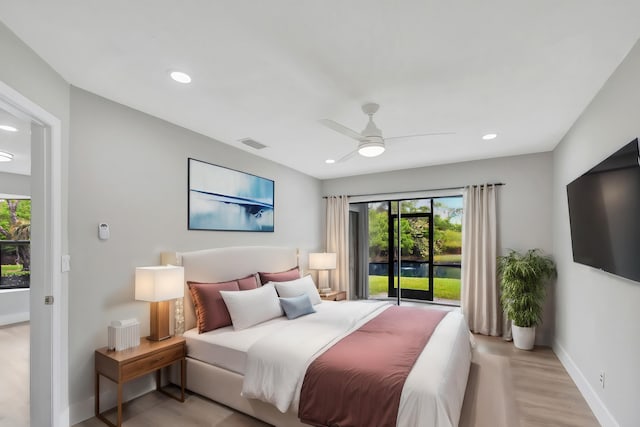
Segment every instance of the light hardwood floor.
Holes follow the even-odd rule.
[[[29,322],[6,326],[0,326],[0,376],[2,383],[0,387],[0,427],[26,427],[30,426],[29,405],[29,366],[30,348],[29,344],[30,332]]]
[[[512,343],[496,338],[475,335],[476,345],[460,425],[462,427],[500,427],[577,426],[582,427],[599,426],[587,404],[551,349],[537,346],[533,351],[516,350]],[[268,425],[195,394],[190,394],[183,405],[156,392],[151,392],[125,405],[125,427],[148,426],[199,426],[222,427],[264,427]],[[99,427],[105,425],[94,417],[75,427]]]
[[[517,350],[512,344],[501,339],[475,335],[476,345],[460,427],[504,427],[572,426],[587,427],[599,425],[583,398],[551,349],[537,346],[532,352]],[[265,424],[194,394],[190,394],[186,402],[181,404],[159,393],[151,392],[125,405],[125,426],[178,426],[243,427],[265,427]],[[20,427],[29,425],[29,324],[25,323],[0,328],[0,375],[3,379],[3,385],[0,389],[0,427]],[[96,427],[105,425],[93,417],[77,427]]]
[[[477,352],[496,355],[508,358],[513,388],[518,409],[521,427],[556,426],[566,426],[587,427],[600,425],[572,380],[550,347],[537,347],[532,351],[525,351],[516,349],[511,342],[505,342],[499,338],[475,335]]]

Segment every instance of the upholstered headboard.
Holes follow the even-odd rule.
[[[260,246],[251,246],[247,247],[233,247],[209,249],[190,252],[162,253],[162,263],[184,266],[185,280],[184,313],[184,321],[185,331],[196,326],[195,313],[189,290],[186,286],[186,281],[193,281],[209,283],[223,282],[244,277],[257,272],[275,272],[284,271],[299,265],[298,258],[298,250],[293,248]]]

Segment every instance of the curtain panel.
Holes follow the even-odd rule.
[[[464,200],[462,236],[462,252],[463,256],[461,306],[464,315],[472,332],[494,336],[500,336],[502,332],[502,311],[499,299],[499,286],[497,281],[496,264],[497,250],[496,209],[497,189],[495,185],[467,186],[463,194]]]
[[[349,269],[349,203],[348,196],[329,196],[326,200],[326,251],[337,254],[336,270],[329,270],[329,282],[332,290],[347,291],[347,298],[350,298]]]

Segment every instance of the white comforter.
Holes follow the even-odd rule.
[[[257,399],[271,403],[282,412],[286,412],[292,404],[297,412],[297,401],[307,367],[315,358],[340,339],[363,324],[379,312],[389,307],[388,303],[353,302],[348,304],[321,304],[317,312],[294,320],[286,327],[258,341],[249,348],[243,385],[242,396]]]
[[[256,342],[249,348],[242,393],[243,397],[258,399],[270,403],[284,413],[289,409],[297,413],[300,393],[306,370],[311,362],[336,342],[390,306],[387,302],[356,302],[321,304],[316,313],[291,321],[288,326]],[[468,330],[461,314],[451,312],[440,322],[427,345],[416,362],[405,383],[401,397],[397,425],[402,427],[417,426],[453,427],[458,425],[469,370],[471,355]]]

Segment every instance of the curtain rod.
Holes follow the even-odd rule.
[[[452,187],[431,189],[421,190],[403,191],[397,192],[375,193],[365,194],[359,194],[347,195],[347,197],[365,197],[363,196],[371,197],[384,195],[391,194],[401,194],[422,192],[456,190],[461,190],[465,188],[465,186],[458,187]],[[498,183],[491,183],[485,184],[469,185],[472,187],[485,186],[483,185],[503,186],[507,184],[500,182]],[[331,196],[323,196],[323,200],[329,197]]]

